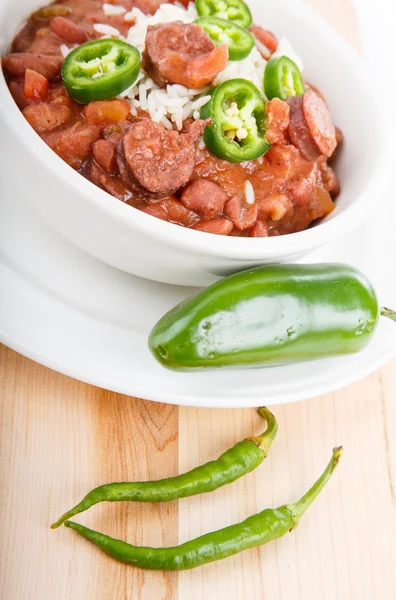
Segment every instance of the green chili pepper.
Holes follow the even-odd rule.
[[[264,98],[254,84],[244,79],[232,79],[218,86],[211,93],[211,99],[201,110],[201,119],[211,119],[211,124],[206,127],[204,134],[204,141],[209,150],[218,157],[234,163],[257,159],[266,153],[271,146],[265,139],[266,127],[266,110]]]
[[[119,561],[137,567],[154,570],[185,570],[195,568],[211,562],[226,558],[247,549],[263,545],[269,542],[282,537],[297,527],[301,518],[307,509],[323,489],[331,477],[342,456],[342,447],[334,449],[332,457],[325,471],[308,492],[295,504],[282,506],[277,509],[268,509],[249,518],[241,523],[201,536],[196,539],[175,547],[163,548],[137,547],[94,531],[72,521],[66,521],[65,526],[75,530],[82,536],[93,543],[109,555]]]
[[[285,100],[289,96],[295,96],[304,94],[305,88],[302,75],[298,67],[292,60],[285,56],[271,59],[267,63],[264,75],[264,90],[267,97],[270,100],[276,97]]]
[[[313,359],[326,356],[354,353],[364,348],[372,338],[379,318],[380,312],[376,295],[370,283],[360,272],[349,266],[338,264],[319,264],[315,265],[285,265],[263,266],[242,272],[226,278],[180,304],[159,321],[150,334],[149,345],[153,354],[164,366],[175,369],[185,369],[234,365],[240,366],[281,364]],[[386,313],[383,309],[382,314],[396,318],[396,313]]]
[[[238,61],[242,60],[248,56],[255,45],[255,40],[252,34],[245,29],[234,23],[226,20],[214,17],[201,17],[194,22],[202,28],[209,35],[216,45],[227,44],[229,55],[229,59],[233,61]]]
[[[218,460],[210,462],[181,475],[157,481],[141,482],[114,483],[101,486],[88,493],[82,501],[64,515],[50,528],[54,529],[60,526],[68,519],[103,501],[113,502],[117,501],[164,502],[210,492],[233,482],[258,467],[267,456],[273,441],[277,435],[278,427],[275,417],[267,408],[263,407],[258,409],[259,414],[267,421],[267,429],[262,435],[248,438],[240,442],[220,456]]]
[[[243,0],[196,0],[195,4],[198,14],[203,17],[214,16],[223,19],[232,21],[242,27],[247,28],[252,25],[252,16],[249,8]]]
[[[95,100],[103,100],[113,98],[132,85],[138,77],[140,66],[140,54],[137,48],[127,43],[117,39],[99,39],[80,45],[67,55],[62,68],[62,77],[67,91],[77,102],[85,104]]]

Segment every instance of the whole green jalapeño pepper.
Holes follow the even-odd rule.
[[[214,89],[211,93],[211,99],[201,110],[201,119],[211,119],[211,124],[206,127],[204,134],[204,141],[209,150],[217,157],[235,163],[257,159],[266,153],[271,146],[265,139],[266,127],[266,111],[264,98],[254,84],[244,79],[234,79],[225,82]]]
[[[315,265],[284,265],[264,266],[245,271],[226,278],[182,303],[162,318],[153,329],[149,338],[149,346],[155,358],[165,366],[174,369],[189,369],[205,367],[271,365],[308,360],[327,356],[354,353],[364,348],[372,338],[380,313],[396,320],[396,314],[386,309],[380,311],[376,295],[369,281],[359,272],[353,268],[342,264],[319,264]]]
[[[285,56],[271,59],[267,63],[264,75],[264,90],[267,97],[270,100],[276,97],[286,101],[288,96],[295,96],[304,94],[305,88],[302,75],[298,67],[292,60]]]
[[[249,8],[243,0],[196,0],[195,4],[199,16],[206,17],[212,16],[231,21],[242,27],[247,28],[252,25],[252,16]]]
[[[238,61],[242,60],[248,56],[255,45],[255,39],[251,33],[233,22],[215,17],[201,17],[194,22],[202,28],[209,35],[216,45],[227,44],[229,55],[229,59],[233,61]]]
[[[95,100],[103,100],[113,98],[129,87],[136,81],[140,68],[140,54],[137,48],[127,43],[117,39],[100,39],[80,45],[68,54],[62,68],[62,76],[66,89],[70,96],[79,103],[86,104]]]

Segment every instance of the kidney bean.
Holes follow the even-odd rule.
[[[203,232],[226,236],[230,234],[233,228],[233,223],[227,219],[219,218],[205,221],[201,221],[191,228]]]
[[[258,215],[258,207],[256,203],[252,204],[248,204],[242,201],[240,197],[236,196],[226,202],[224,209],[224,215],[233,221],[234,227],[240,231],[242,231],[251,228],[256,222]]]
[[[194,211],[190,210],[186,207],[176,198],[172,196],[166,199],[159,204],[166,210],[168,219],[171,222],[179,224],[188,227],[196,223],[199,219],[198,215]]]
[[[86,32],[77,25],[68,19],[63,16],[56,16],[51,19],[50,23],[50,27],[52,31],[62,39],[70,43],[81,44],[87,41],[87,36]]]
[[[46,133],[42,136],[45,142],[64,160],[74,169],[80,168],[83,162],[88,156],[92,148],[93,143],[100,137],[100,129],[96,125],[77,122],[72,127],[59,131]]]
[[[287,212],[293,210],[293,204],[291,200],[287,195],[283,194],[275,194],[270,196],[269,196],[260,201],[259,205],[259,209],[260,215],[266,218],[269,218],[274,221],[278,221],[284,218]]]
[[[3,68],[6,73],[13,76],[24,76],[26,69],[31,69],[41,74],[49,80],[53,79],[59,75],[63,61],[63,57],[27,53],[12,53],[2,59]]]
[[[123,183],[119,178],[112,177],[103,171],[99,166],[92,162],[90,173],[90,180],[98,186],[119,200],[126,203],[132,198],[132,193]]]
[[[249,237],[268,237],[269,233],[269,229],[267,224],[262,221],[258,220],[254,226],[252,228],[249,233]]]
[[[221,212],[227,199],[227,195],[223,189],[218,185],[216,183],[206,179],[198,179],[189,184],[183,191],[181,197],[181,202],[188,208],[209,219],[219,215]]]
[[[168,214],[164,207],[159,204],[152,204],[141,210],[145,213],[165,221],[168,221]]]

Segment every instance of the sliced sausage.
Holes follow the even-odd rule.
[[[267,224],[262,221],[257,221],[255,225],[252,228],[249,233],[249,237],[268,237],[269,233],[269,229]]]
[[[2,59],[3,68],[6,73],[13,76],[24,76],[26,69],[31,69],[41,74],[49,80],[53,79],[59,75],[63,61],[63,57],[37,54],[27,53],[18,53],[10,54]]]
[[[267,122],[266,139],[271,144],[281,143],[286,144],[287,142],[287,132],[290,122],[290,108],[287,103],[277,98],[275,98],[267,103]]]
[[[50,24],[50,29],[59,37],[64,40],[70,43],[81,44],[88,40],[86,32],[77,25],[68,19],[62,16],[56,16],[51,19]]]
[[[47,133],[42,136],[44,141],[66,162],[74,169],[79,169],[84,161],[88,156],[91,151],[93,143],[100,137],[100,129],[97,125],[82,123],[75,123],[72,127],[59,131]]]
[[[98,166],[94,163],[92,163],[90,171],[90,180],[98,186],[122,202],[128,203],[132,197],[132,193],[119,178],[113,177],[106,173]]]
[[[192,227],[192,229],[208,233],[227,236],[232,232],[233,228],[232,222],[227,219],[219,218],[205,221],[201,221]]]
[[[206,122],[201,120],[195,121],[190,127],[187,133],[181,134],[175,131],[168,131],[161,125],[147,119],[136,123],[133,123],[123,139],[123,148],[128,166],[133,176],[142,187],[154,193],[167,193],[175,191],[187,184],[191,177],[194,168],[196,151],[195,143],[202,134],[206,126]]]
[[[26,69],[25,75],[24,86],[24,93],[27,98],[36,100],[41,101],[45,101],[47,97],[49,90],[49,82],[44,76],[39,73],[35,71],[30,69]]]
[[[130,112],[131,106],[127,100],[119,99],[110,99],[112,100],[95,101],[91,102],[85,106],[83,113],[87,121],[104,127],[110,123],[117,123],[126,120]]]
[[[206,32],[199,26],[192,24],[187,24],[176,21],[169,23],[149,26],[146,38],[146,45],[143,57],[144,68],[158,85],[163,86],[170,82],[183,85],[189,88],[200,89],[209,83],[226,67],[228,60],[228,49],[226,45],[216,46]]]
[[[278,41],[274,34],[271,32],[262,28],[261,26],[253,25],[248,29],[252,33],[256,40],[256,44],[258,49],[264,58],[268,60],[273,53],[277,50],[278,45]]]
[[[218,185],[216,183],[206,179],[199,179],[190,183],[183,191],[181,197],[181,202],[188,208],[198,213],[204,217],[209,219],[220,215],[227,199],[227,195],[223,189]]]
[[[258,207],[256,203],[248,204],[242,201],[240,197],[236,196],[227,202],[224,208],[224,215],[233,221],[234,226],[237,230],[241,231],[249,229],[254,225],[257,220],[258,214]]]
[[[65,124],[69,119],[71,115],[71,112],[69,108],[65,106],[45,103],[40,103],[28,106],[22,111],[24,116],[26,119],[37,133],[42,134]]]
[[[94,157],[96,161],[99,165],[105,171],[109,174],[114,173],[116,168],[116,146],[112,142],[103,139],[99,139],[94,143],[92,148]]]
[[[322,154],[329,158],[332,155],[337,145],[335,128],[329,111],[324,101],[317,95],[313,89],[308,89],[302,96],[289,97],[287,100],[291,110],[291,117],[288,132],[291,141],[301,152],[307,160],[315,160],[318,156]]]

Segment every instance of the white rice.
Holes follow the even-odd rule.
[[[60,50],[62,54],[62,55],[65,59],[67,55],[71,52],[72,48],[70,48],[65,44],[61,44],[60,46]]]
[[[245,184],[245,194],[246,202],[249,204],[254,204],[255,200],[255,196],[254,189],[251,182],[248,179]]]
[[[126,12],[126,8],[123,6],[104,3],[103,6],[103,11],[105,16],[109,16],[118,15],[124,14]]]
[[[121,37],[120,31],[114,27],[111,26],[106,24],[94,24],[93,27],[97,32],[106,35],[106,36],[110,36]]]
[[[263,79],[266,63],[258,49],[254,47],[248,57],[241,61],[229,61],[225,69],[217,75],[212,85],[199,90],[190,89],[178,84],[170,84],[164,89],[158,87],[142,69],[137,79],[131,87],[121,93],[119,97],[128,99],[131,104],[131,114],[136,115],[138,108],[147,111],[154,122],[162,123],[168,130],[173,129],[173,123],[178,130],[182,129],[184,120],[191,118],[198,120],[200,116],[200,110],[210,99],[208,93],[211,88],[232,79],[241,78],[251,81],[263,94]],[[150,25],[176,21],[191,23],[198,17],[195,4],[191,2],[186,10],[181,4],[162,4],[154,15],[146,15],[136,7],[124,14],[125,22],[132,24],[125,39],[116,28],[106,24],[94,24],[95,30],[107,37],[117,37],[126,41],[138,48],[141,53],[144,49],[147,30]],[[301,60],[286,39],[282,37],[277,52],[274,56],[280,55],[287,55],[302,69]],[[123,7],[104,3],[103,8],[105,14],[123,14]],[[62,53],[71,51],[63,45]],[[249,199],[254,189],[249,190]]]

